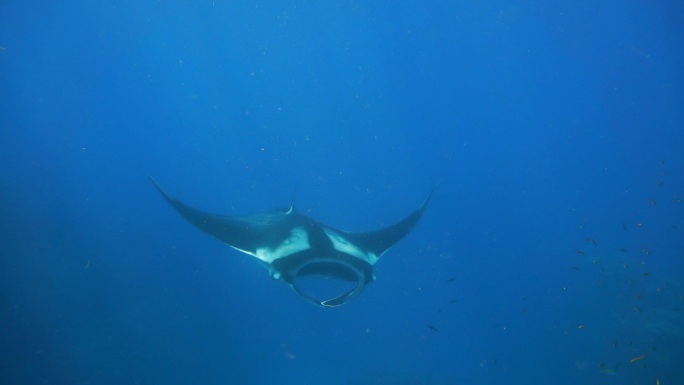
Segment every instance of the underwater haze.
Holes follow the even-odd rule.
[[[684,53],[684,3],[677,1],[261,1],[4,1],[0,3],[0,384],[262,384],[266,385],[619,384],[684,384]],[[237,217],[289,206],[294,195],[299,213],[335,228],[363,232],[390,226],[416,210],[432,190],[434,194],[417,226],[374,265],[375,278],[354,301],[336,308],[322,308],[304,300],[255,259],[225,245],[187,223],[148,181],[149,175],[183,203],[213,213]]]

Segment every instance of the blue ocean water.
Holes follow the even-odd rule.
[[[2,384],[579,384],[684,384],[684,150],[684,6],[679,2],[500,1],[292,2],[202,0],[198,1],[45,2],[5,1],[0,4],[0,379]],[[146,178],[151,175],[178,198],[202,210],[237,216],[289,205],[294,194],[299,212],[340,229],[373,230],[393,223],[417,208],[432,188],[436,190],[420,224],[375,265],[376,278],[354,302],[331,310],[304,301],[255,261],[191,227],[167,204]]]

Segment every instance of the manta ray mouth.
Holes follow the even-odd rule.
[[[304,261],[290,272],[290,284],[297,293],[304,298],[318,305],[325,307],[336,307],[347,303],[359,295],[365,286],[371,279],[365,266],[342,259],[324,258]]]

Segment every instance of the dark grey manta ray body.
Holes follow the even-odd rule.
[[[230,217],[207,213],[188,206],[165,192],[151,177],[153,184],[172,206],[187,220],[201,230],[213,236],[231,247],[255,257],[269,268],[271,276],[275,279],[280,279],[292,287],[299,295],[316,304],[325,307],[336,307],[347,303],[360,294],[366,284],[374,279],[372,271],[373,266],[386,251],[407,235],[420,219],[432,194],[428,196],[420,207],[400,222],[380,230],[367,232],[348,232],[334,229],[295,212],[294,202],[289,209],[279,209],[242,217]],[[297,284],[296,278],[314,275],[340,279],[347,281],[356,282],[356,286],[341,295],[325,300],[320,300],[302,291]]]

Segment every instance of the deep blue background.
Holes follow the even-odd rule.
[[[684,376],[684,193],[684,8],[679,1],[527,1],[259,2],[206,0],[198,1],[59,2],[2,1],[0,9],[0,383],[13,384],[607,384],[682,384]],[[351,305],[323,310],[302,300],[252,260],[197,231],[176,214],[145,179],[151,174],[169,191],[195,207],[232,216],[286,206],[295,193],[300,211],[334,227],[353,230],[374,229],[397,220],[418,206],[433,185],[438,188],[418,227],[375,266],[377,280]]]

